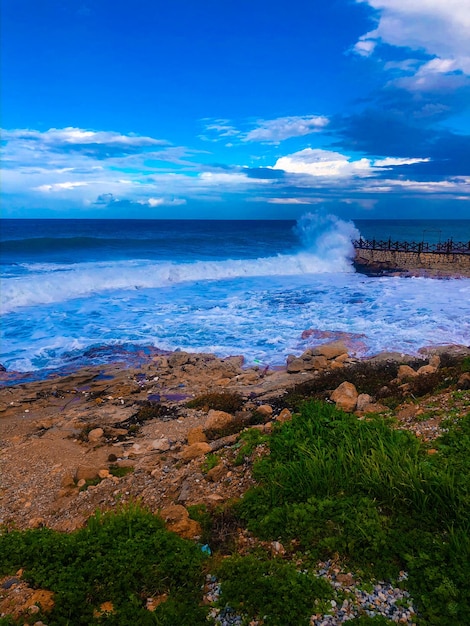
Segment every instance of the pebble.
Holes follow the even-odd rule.
[[[348,585],[337,580],[338,574],[342,580],[346,577],[334,567],[331,561],[319,564],[318,576],[329,581],[333,587],[332,591],[337,590],[346,591],[351,596],[340,604],[334,599],[330,601],[331,607],[328,613],[312,615],[310,619],[310,626],[337,626],[364,615],[371,617],[381,616],[393,622],[410,626],[415,626],[416,611],[413,606],[413,602],[408,592],[383,581],[378,581],[370,592],[359,588],[352,580]],[[210,616],[218,626],[227,626],[242,625],[244,616],[239,615],[230,607],[219,608],[213,607],[210,612]],[[216,603],[220,596],[220,585],[214,576],[208,575],[206,579],[206,586],[205,601],[210,604]],[[406,572],[400,572],[399,581],[406,580],[407,576]],[[400,607],[395,603],[400,599]]]

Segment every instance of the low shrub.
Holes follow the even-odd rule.
[[[222,393],[213,392],[201,395],[188,402],[186,406],[189,408],[204,409],[209,410],[211,409],[224,411],[228,413],[234,413],[240,410],[244,404],[244,400],[239,394],[226,392]]]
[[[201,607],[204,555],[198,546],[167,531],[161,519],[136,506],[129,506],[118,511],[104,514],[97,513],[89,519],[86,527],[70,534],[63,534],[46,528],[23,531],[1,531],[0,536],[0,575],[10,574],[23,567],[23,577],[32,587],[48,589],[54,593],[55,608],[47,615],[46,622],[49,626],[72,624],[92,624],[141,625],[154,624],[170,626],[177,624],[207,624],[205,610]],[[169,598],[152,612],[145,608],[147,598],[160,596],[164,594]],[[112,602],[113,612],[105,617],[99,617],[99,606],[105,602]]]
[[[294,565],[278,559],[265,560],[252,555],[246,556],[234,556],[224,560],[216,573],[221,582],[221,595],[219,604],[223,606],[227,605],[244,615],[248,624],[252,619],[261,620],[264,626],[298,626],[310,624],[310,616],[317,611],[323,602],[333,596],[332,586],[326,581],[304,571],[298,571]]]

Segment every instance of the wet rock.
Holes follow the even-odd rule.
[[[331,400],[335,402],[337,408],[341,409],[347,412],[353,412],[356,408],[358,393],[355,387],[352,383],[345,381],[336,388],[331,395]]]

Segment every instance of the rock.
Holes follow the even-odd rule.
[[[64,488],[68,488],[72,487],[72,489],[75,485],[75,481],[73,476],[71,472],[66,472],[63,476],[61,480],[61,487]]]
[[[429,365],[435,367],[437,370],[440,366],[440,364],[441,360],[439,356],[440,355],[434,354],[429,360]]]
[[[105,479],[110,477],[111,475],[108,469],[100,469],[98,473],[98,477],[101,479]]]
[[[359,394],[357,399],[356,410],[359,411],[363,411],[367,405],[371,404],[372,400],[371,396],[368,394]]]
[[[462,390],[466,390],[470,389],[470,372],[464,372],[459,378],[457,384],[458,389]]]
[[[399,381],[400,381],[416,377],[418,373],[414,370],[408,365],[400,365],[398,371],[397,377]]]
[[[297,373],[305,370],[305,361],[300,358],[296,358],[291,361],[287,363],[287,372],[291,374],[293,373]]]
[[[312,367],[312,369],[318,370],[322,370],[327,368],[328,366],[328,361],[325,356],[314,356],[311,361]]]
[[[173,368],[182,366],[190,363],[192,354],[191,356],[189,353],[183,352],[173,352],[168,358],[168,365]]]
[[[233,425],[234,421],[234,417],[230,414],[223,411],[209,410],[208,416],[204,425],[204,432],[207,433],[209,432],[214,433],[221,433],[230,429]]]
[[[212,482],[218,482],[226,475],[227,471],[226,467],[221,463],[216,466],[212,468],[208,471],[206,475],[206,479]]]
[[[292,419],[292,415],[288,408],[284,408],[277,417],[277,421],[280,423],[284,423],[291,420]]]
[[[272,416],[273,410],[271,406],[267,404],[266,404],[259,406],[257,409],[257,413],[263,416],[268,418]]]
[[[184,447],[180,454],[180,458],[185,461],[189,461],[204,455],[211,451],[211,446],[206,442],[199,442],[193,444],[189,446]]]
[[[101,428],[93,428],[88,434],[88,441],[94,443],[98,441],[103,437],[104,433],[103,429]]]
[[[312,352],[314,355],[323,356],[330,360],[340,356],[348,352],[346,345],[341,340],[321,345],[313,349]]]
[[[80,465],[77,469],[75,473],[75,481],[77,482],[83,479],[83,480],[87,481],[88,480],[92,480],[98,477],[98,475],[100,468],[98,467]]]
[[[424,365],[419,368],[416,373],[418,375],[423,375],[435,373],[437,371],[437,367],[435,367],[431,365]]]
[[[350,382],[344,381],[335,389],[331,395],[331,400],[336,403],[336,407],[343,410],[347,412],[351,412],[355,410],[358,396],[358,393],[354,385]]]
[[[160,512],[161,517],[164,519],[167,529],[180,535],[181,537],[189,539],[196,538],[201,535],[201,526],[195,521],[190,519],[188,511],[184,506],[176,504],[163,508]]]
[[[367,405],[362,409],[362,413],[370,414],[373,413],[384,413],[389,411],[390,409],[387,407],[379,403],[371,403]]]
[[[195,443],[204,442],[208,441],[204,433],[203,428],[199,426],[191,429],[188,431],[187,436],[188,445],[191,445]]]
[[[162,452],[168,451],[170,448],[170,443],[168,439],[166,438],[161,438],[153,441],[150,447],[154,450]]]

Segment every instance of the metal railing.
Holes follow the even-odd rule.
[[[390,237],[388,240],[367,240],[362,238],[352,241],[355,249],[386,251],[411,252],[420,253],[451,254],[470,254],[470,242],[454,242],[452,238],[446,241],[432,244],[425,242],[414,242],[392,241]]]

